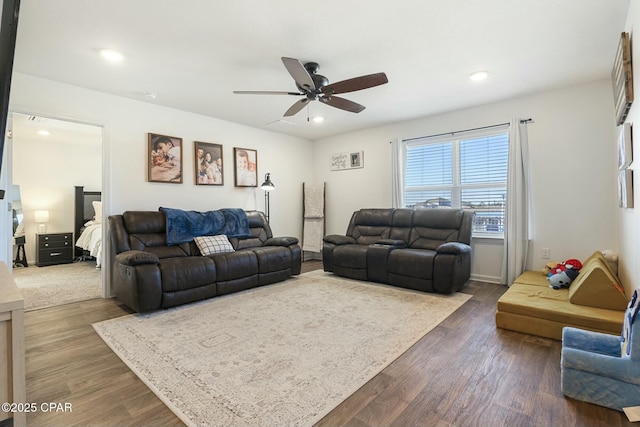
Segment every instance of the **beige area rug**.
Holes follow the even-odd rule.
[[[32,264],[28,267],[13,267],[13,274],[14,279],[24,298],[26,311],[50,307],[74,302],[87,300],[101,297],[101,269],[96,269],[94,261],[84,261],[75,263],[38,267]]]
[[[113,350],[188,426],[311,426],[378,373],[452,313],[472,296],[460,293],[447,296],[421,293],[375,284],[344,279],[318,270],[295,277],[285,282],[150,314],[134,314],[94,324],[95,330]]]

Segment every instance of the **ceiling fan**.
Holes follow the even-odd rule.
[[[311,101],[317,100],[330,106],[354,113],[358,113],[364,110],[365,106],[335,95],[369,88],[388,83],[385,73],[377,73],[353,78],[330,84],[327,78],[317,73],[319,66],[316,62],[308,62],[303,65],[299,60],[294,58],[282,57],[283,64],[296,83],[299,92],[273,91],[234,91],[235,94],[284,95],[305,96],[295,103],[285,112],[283,116],[293,116],[301,110]]]

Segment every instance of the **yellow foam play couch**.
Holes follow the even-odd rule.
[[[613,334],[621,334],[624,313],[629,299],[619,281],[600,252],[596,252],[585,261],[579,274],[571,284],[569,289],[552,289],[543,273],[536,271],[524,271],[497,302],[496,326],[507,329],[558,340],[562,340],[562,327],[569,326],[594,331]]]

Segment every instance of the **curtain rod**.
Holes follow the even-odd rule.
[[[415,140],[435,137],[448,135],[452,136],[456,134],[461,133],[472,131],[488,129],[496,127],[502,127],[500,126],[510,125],[510,121],[509,122],[503,123],[492,125],[468,129],[442,133],[419,137],[405,139],[402,141],[410,141]],[[533,122],[532,117],[527,119],[521,119],[520,122],[522,124],[526,123]]]

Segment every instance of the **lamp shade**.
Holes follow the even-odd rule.
[[[34,213],[34,218],[36,223],[45,223],[49,221],[49,211],[47,210],[36,210]]]
[[[275,186],[271,180],[270,175],[270,173],[266,173],[265,177],[265,181],[261,184],[260,188],[265,191],[271,191],[275,189]]]

